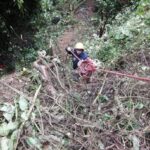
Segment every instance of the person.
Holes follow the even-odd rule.
[[[82,61],[82,60],[86,60],[89,56],[88,55],[84,50],[84,46],[83,43],[79,42],[77,43],[76,43],[73,50],[69,47],[66,48],[66,50],[68,54],[72,54],[72,59],[73,69],[77,69],[79,64],[79,61],[83,62]],[[76,56],[78,57],[75,57]]]
[[[80,42],[76,43],[76,44],[74,48],[74,54],[78,57],[77,59],[74,55],[72,60],[73,62],[73,69],[77,69],[79,64],[80,59],[82,62],[82,60],[86,60],[89,56],[88,55],[84,50],[84,45]]]
[[[67,50],[68,54],[72,54],[72,66],[74,70],[73,73],[73,79],[74,81],[78,81],[79,78],[81,74],[79,75],[78,67],[79,67],[81,63],[89,58],[88,54],[85,52],[83,43],[79,42],[77,43],[76,43],[73,50],[69,47],[67,49],[66,47],[66,52]]]

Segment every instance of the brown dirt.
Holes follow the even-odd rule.
[[[1,104],[3,102],[13,102],[14,99],[18,96],[20,95],[18,94],[13,89],[19,90],[18,91],[18,92],[26,94],[28,93],[26,89],[26,88],[28,85],[29,79],[23,76],[20,76],[19,73],[12,73],[14,74],[10,74],[5,76],[0,79],[0,100]],[[7,84],[5,85],[1,84],[3,83]]]

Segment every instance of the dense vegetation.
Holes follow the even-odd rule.
[[[145,48],[145,49],[149,47],[149,22],[150,16],[149,18],[150,12],[150,5],[149,0],[142,0],[138,2],[135,3],[129,7],[125,7],[119,12],[114,17],[111,21],[111,23],[109,22],[106,24],[105,29],[106,30],[102,37],[100,38],[96,35],[91,39],[89,36],[89,40],[84,41],[87,43],[87,48],[90,47],[89,49],[94,57],[97,57],[104,62],[108,65],[112,63],[112,64],[116,61],[121,57],[128,53],[131,53],[139,50],[143,48]],[[93,54],[92,51],[94,48],[95,52]],[[98,29],[97,28],[92,30],[94,31]]]
[[[39,1],[33,0],[34,1],[24,0],[26,1],[18,0],[15,1],[11,0],[12,1],[8,0],[4,1],[1,1],[0,4],[1,9],[0,12],[0,39],[1,37],[0,44],[0,63],[6,65],[9,72],[10,71],[15,69],[15,59],[18,59],[24,55],[20,52],[24,47],[26,47],[32,43],[32,40],[28,41],[25,39],[28,37],[24,37],[24,32],[26,32],[30,30],[31,26],[29,23],[32,18],[33,17],[35,12],[39,7]]]
[[[125,78],[99,71],[95,72],[92,78],[92,82],[87,84],[81,82],[73,82],[72,72],[70,66],[59,57],[42,57],[41,61],[48,66],[53,65],[47,69],[50,80],[44,82],[41,78],[40,73],[32,68],[30,64],[36,59],[38,50],[45,50],[48,55],[52,55],[52,51],[56,48],[59,36],[68,28],[70,31],[65,33],[76,32],[79,34],[77,40],[82,39],[87,51],[92,58],[99,59],[100,68],[109,68],[136,74],[147,77],[149,76],[150,54],[150,0],[93,0],[94,4],[92,7],[92,16],[88,17],[89,8],[86,8],[86,2],[92,2],[87,0],[3,0],[0,4],[0,66],[6,65],[6,72],[12,71],[16,69],[16,73],[21,67],[21,71],[9,77],[5,76],[0,81],[0,98],[1,102],[0,107],[1,114],[0,119],[0,150],[30,149],[48,150],[106,150],[112,149],[115,150],[126,150],[130,149],[137,150],[148,150],[150,146],[150,110],[150,91],[150,87],[148,81],[144,82],[124,77]],[[80,16],[77,20],[78,10]]]
[[[15,66],[22,65],[24,66],[31,62],[35,59],[37,49],[38,50],[43,49],[50,52],[52,44],[54,45],[57,36],[63,32],[63,28],[75,21],[72,16],[74,11],[78,8],[82,1],[77,0],[71,1],[60,0],[55,1],[47,0],[42,0],[38,1],[36,0],[32,1],[26,0],[14,0],[16,1],[10,0],[12,1],[3,1],[0,3],[1,7],[0,18],[1,23],[0,28],[1,42],[0,46],[1,56],[0,63],[6,65],[7,70],[10,71],[15,69]],[[118,12],[122,11],[122,9],[130,5],[136,5],[131,1],[126,1],[126,2],[119,0],[112,1],[108,0],[96,0],[95,3],[96,21],[97,27],[97,31],[100,37],[103,35],[106,29],[106,25],[111,24]]]
[[[7,70],[11,71],[15,69],[15,63],[19,64],[24,66],[33,61],[36,55],[36,51],[42,49],[49,50],[49,42],[57,37],[63,30],[63,26],[68,24],[70,20],[67,16],[73,10],[69,7],[75,4],[73,3],[75,2],[67,3],[64,7],[60,7],[66,2],[64,1],[39,0],[32,0],[34,1],[26,0],[9,0],[0,2],[1,11],[0,12],[0,36],[1,40],[0,41],[0,63],[5,65]]]

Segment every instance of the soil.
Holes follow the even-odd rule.
[[[27,90],[26,90],[28,86],[29,81],[30,81],[29,79],[25,77],[20,75],[20,73],[11,73],[13,74],[6,75],[0,79],[0,103],[7,102],[11,102],[11,104],[14,100],[16,98],[20,95],[16,93],[13,89],[18,90],[18,92],[26,94],[28,94]],[[5,84],[2,84],[3,83]]]

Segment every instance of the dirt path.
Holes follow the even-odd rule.
[[[58,45],[61,55],[61,59],[62,57],[63,63],[65,61],[66,57],[65,51],[64,51],[67,46],[71,46],[73,47],[76,42],[81,41],[82,43],[82,35],[85,31],[85,24],[88,24],[91,16],[93,15],[94,1],[95,0],[87,0],[85,4],[76,11],[74,17],[78,20],[78,24],[76,24],[72,27],[66,30],[58,39]],[[55,53],[59,53],[58,51]]]

